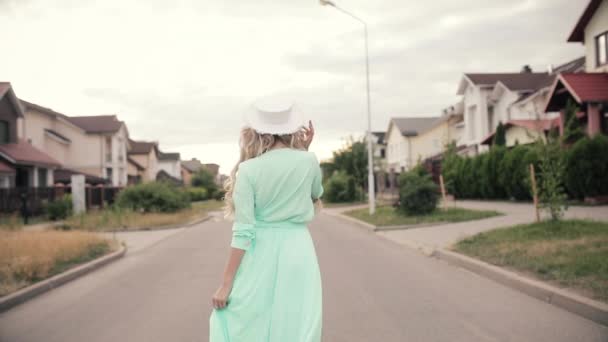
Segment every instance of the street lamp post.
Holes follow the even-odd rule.
[[[364,32],[366,72],[366,84],[367,106],[367,125],[368,123],[366,138],[367,136],[368,160],[368,186],[369,208],[370,215],[375,214],[375,189],[373,169],[373,148],[372,143],[371,120],[370,86],[369,69],[369,60],[368,37],[367,25],[365,21],[335,4],[334,2],[327,0],[320,0],[321,5],[326,6],[330,6],[338,10],[356,20],[362,24],[364,28]]]

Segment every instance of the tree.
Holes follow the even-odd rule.
[[[344,148],[333,152],[333,167],[326,166],[327,169],[331,169],[334,171],[343,171],[354,178],[356,184],[359,188],[364,189],[367,179],[367,150],[366,141],[363,139],[359,140],[355,140],[351,137]]]
[[[558,139],[554,139],[550,137],[547,141],[538,143],[539,151],[539,160],[540,178],[538,190],[539,194],[539,200],[541,209],[548,211],[552,220],[557,221],[561,219],[567,209],[567,195],[564,186],[564,181],[566,169],[560,142]]]
[[[565,113],[564,131],[562,139],[565,144],[572,144],[584,137],[585,137],[585,133],[576,114],[579,110],[578,106],[570,99],[569,99],[566,106]]]
[[[506,130],[502,122],[499,122],[498,126],[497,126],[494,138],[494,146],[506,146]]]
[[[192,178],[192,186],[197,187],[202,187],[208,190],[208,196],[212,196],[218,188],[216,182],[215,184],[214,175],[210,171],[203,167],[198,171],[195,174]]]

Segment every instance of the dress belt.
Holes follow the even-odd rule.
[[[307,228],[307,227],[306,223],[298,223],[286,221],[276,222],[265,222],[257,221],[255,224],[255,228],[269,229],[278,228]]]

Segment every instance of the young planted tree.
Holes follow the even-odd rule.
[[[539,196],[540,208],[548,212],[552,221],[556,221],[560,220],[567,209],[567,196],[564,185],[564,181],[566,169],[559,139],[549,137],[546,142],[538,142],[539,154],[538,152],[539,160],[540,178],[538,190]]]

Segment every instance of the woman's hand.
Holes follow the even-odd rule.
[[[225,307],[226,307],[229,294],[230,294],[232,288],[232,284],[223,284],[217,289],[212,298],[212,304],[215,309],[221,309]]]
[[[304,127],[304,129],[306,137],[304,141],[305,146],[307,150],[312,142],[313,138],[315,133],[313,125],[311,120],[309,120],[309,125],[308,127]]]

